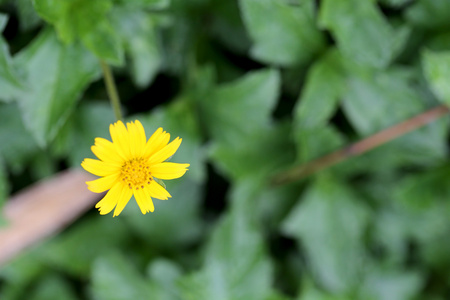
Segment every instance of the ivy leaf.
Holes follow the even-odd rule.
[[[51,146],[55,154],[61,156],[67,156],[71,167],[79,167],[81,162],[85,158],[96,158],[90,148],[94,143],[95,137],[102,137],[110,140],[109,129],[109,125],[115,121],[114,114],[110,104],[106,101],[102,102],[98,101],[88,101],[80,104],[77,108],[77,113],[71,115],[66,124],[62,127]]]
[[[409,34],[409,30],[406,26],[398,29],[392,28],[376,5],[375,1],[362,1],[356,0],[342,1],[326,0],[321,4],[320,19],[320,25],[331,31],[337,40],[338,48],[349,58],[374,67],[383,68],[387,66],[398,54],[404,45]]]
[[[329,290],[336,292],[348,292],[356,287],[363,269],[363,260],[365,255],[363,242],[362,238],[369,219],[368,209],[354,192],[344,185],[329,178],[321,178],[306,191],[297,205],[283,223],[282,228],[285,233],[296,238],[299,244],[303,245],[310,263],[312,272],[318,282]]]
[[[40,249],[39,255],[39,259],[47,263],[57,267],[74,276],[81,277],[88,275],[96,257],[99,252],[106,253],[110,249],[117,248],[121,244],[126,243],[129,237],[128,229],[125,223],[121,220],[111,223],[108,219],[95,217],[88,218],[83,222],[71,228],[63,235],[59,236],[52,240],[44,248]],[[90,247],[79,247],[79,245],[89,240],[90,242]]]
[[[271,294],[270,285],[272,277],[272,268],[264,248],[262,237],[251,216],[252,203],[256,194],[256,186],[247,181],[241,183],[240,187],[236,187],[231,196],[233,204],[231,211],[224,217],[214,231],[210,241],[207,245],[204,264],[201,270],[183,278],[180,282],[184,299],[197,300],[215,299],[219,300],[240,299],[256,300],[264,299]]]
[[[88,84],[100,76],[98,62],[92,55],[77,44],[66,46],[60,44],[51,30],[45,30],[27,47],[15,57],[15,61],[24,71],[29,83],[27,90],[22,92],[17,98],[21,109],[24,122],[26,126],[40,146],[44,146],[55,137],[61,127],[65,123],[81,94]]]
[[[160,69],[162,64],[162,57],[156,31],[156,24],[151,15],[139,9],[129,9],[122,8],[114,10],[113,19],[118,32],[124,43],[125,50],[129,55],[131,59],[131,68],[133,79],[137,86],[144,87],[150,83]]]
[[[313,12],[314,2],[309,0],[303,2],[299,5],[290,5],[282,1],[270,0],[240,0],[239,2],[243,19],[250,36],[254,40],[255,44],[251,50],[252,56],[261,61],[267,63],[285,66],[290,66],[307,63],[319,52],[324,48],[324,39],[322,35],[316,27]]]
[[[441,102],[447,105],[450,105],[450,86],[448,85],[448,81],[450,77],[450,51],[442,52],[437,52],[425,51],[422,58],[423,62],[425,76],[429,83],[434,93]]]
[[[232,82],[221,85],[212,90],[209,98],[200,100],[200,106],[204,123],[208,125],[207,129],[216,141],[222,141],[228,144],[246,143],[252,134],[263,131],[269,128],[271,124],[270,115],[275,106],[279,92],[280,78],[279,73],[274,70],[268,69],[264,70],[251,72],[244,76]]]
[[[39,15],[48,22],[54,25],[58,33],[59,38],[66,43],[72,43],[78,39],[99,58],[113,64],[120,65],[123,61],[123,51],[120,40],[110,23],[108,16],[113,4],[110,0],[99,0],[95,1],[85,0],[77,1],[71,0],[67,1],[49,0],[32,0],[35,8]]]
[[[154,294],[148,280],[147,280],[140,274],[138,272],[124,256],[117,253],[111,253],[107,255],[103,255],[95,261],[92,267],[92,293],[95,299],[104,300],[135,299],[148,299],[150,295]]]
[[[20,172],[33,155],[35,155],[39,150],[38,146],[31,135],[26,129],[22,121],[21,114],[17,105],[17,103],[0,104],[0,120],[2,120],[2,126],[0,128],[0,156],[3,157],[5,165],[14,173]]]
[[[326,126],[329,120],[337,109],[342,96],[344,94],[346,82],[346,74],[341,59],[341,55],[334,49],[328,52],[313,65],[308,74],[305,86],[302,93],[297,102],[294,112],[294,138],[297,146],[298,160],[301,162],[305,162],[321,156],[343,145],[344,141],[338,131],[332,126]]]
[[[406,120],[426,110],[428,106],[419,89],[413,85],[418,75],[413,70],[404,68],[392,68],[382,71],[377,71],[373,69],[353,66],[349,74],[347,91],[344,96],[343,107],[345,114],[358,133],[363,136],[367,136],[388,127]],[[376,155],[376,151],[383,151],[384,159],[380,153],[379,158],[384,160],[383,164],[396,165],[410,163],[425,165],[441,161],[446,155],[446,120],[443,119],[423,127],[383,146],[368,155]],[[369,164],[376,165],[373,161]],[[387,115],[386,111],[391,111]]]

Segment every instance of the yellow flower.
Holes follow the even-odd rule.
[[[110,131],[112,142],[102,138],[95,138],[95,145],[91,147],[92,152],[101,160],[87,158],[80,164],[85,170],[102,178],[86,182],[90,191],[100,193],[109,190],[103,199],[95,205],[102,215],[107,214],[115,208],[113,216],[119,216],[133,194],[143,214],[155,211],[151,197],[166,200],[172,196],[154,179],[162,179],[166,180],[179,178],[184,175],[189,164],[166,162],[177,150],[181,143],[182,139],[178,137],[169,144],[170,134],[159,127],[147,141],[144,129],[141,123],[137,120],[126,125],[119,121],[110,125]]]

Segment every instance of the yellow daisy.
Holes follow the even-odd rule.
[[[189,164],[166,162],[177,150],[181,143],[182,139],[178,137],[168,144],[171,135],[159,127],[147,141],[144,129],[141,123],[137,120],[126,125],[119,121],[110,125],[110,131],[112,142],[102,138],[95,138],[95,145],[91,147],[92,152],[101,160],[87,158],[80,164],[85,170],[102,178],[86,182],[90,191],[100,193],[109,190],[103,199],[99,201],[96,205],[102,215],[107,214],[115,207],[114,216],[119,216],[133,194],[143,214],[154,211],[154,206],[151,197],[167,201],[171,196],[165,188],[158,183],[155,179],[169,180],[178,178],[184,175]]]

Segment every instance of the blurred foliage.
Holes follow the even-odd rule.
[[[275,188],[268,183],[277,172],[315,158],[416,115],[441,103],[450,104],[450,5],[448,0],[131,0],[31,0],[0,0],[0,206],[4,205],[9,194],[69,167],[78,167],[84,157],[93,157],[90,149],[95,137],[109,138],[108,127],[114,120],[102,80],[99,59],[113,66],[127,120],[140,119],[149,135],[159,126],[184,140],[174,160],[192,164],[185,178],[166,183],[173,197],[170,201],[155,201],[155,213],[143,216],[132,202],[118,219],[99,215],[94,208],[64,231],[0,268],[0,300],[50,299],[275,300],[368,300],[449,299],[450,291],[450,202],[447,118],[443,118],[361,156],[353,158],[302,181]]]

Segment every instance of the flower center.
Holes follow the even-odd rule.
[[[141,188],[143,189],[146,184],[150,184],[152,178],[151,174],[149,170],[149,166],[143,158],[138,158],[127,161],[122,167],[121,174],[122,180],[128,185],[130,189],[137,189]]]

